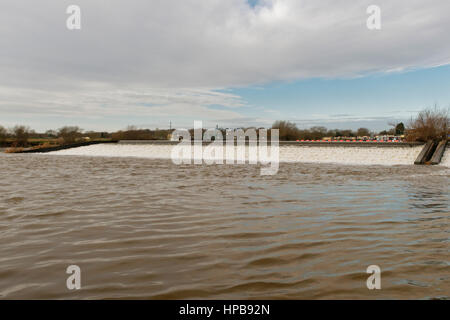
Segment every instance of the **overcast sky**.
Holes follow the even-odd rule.
[[[419,109],[437,103],[445,107],[450,105],[450,17],[450,1],[446,0],[252,0],[70,0],[2,0],[0,6],[0,125],[8,127],[22,123],[40,131],[76,124],[87,130],[117,130],[133,124],[144,127],[167,127],[170,120],[175,127],[192,127],[194,120],[203,120],[206,126],[268,126],[276,119],[293,120],[303,127],[322,124],[331,127],[352,127],[365,126],[375,130],[387,127],[387,121],[407,119]],[[373,3],[381,8],[382,30],[370,30],[366,27],[367,7]],[[67,7],[73,3],[81,7],[81,30],[66,29]]]

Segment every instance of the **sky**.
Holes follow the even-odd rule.
[[[353,128],[366,127],[372,130],[387,129],[390,122],[406,121],[422,109],[436,104],[442,107],[450,107],[450,18],[450,2],[446,0],[359,0],[182,0],[127,0],[40,0],[38,6],[33,0],[2,0],[0,7],[0,125],[6,127],[22,124],[39,131],[70,125],[77,125],[86,130],[110,131],[123,129],[130,125],[146,128],[168,128],[171,121],[173,128],[193,127],[193,120],[202,120],[205,127],[269,126],[276,120],[289,120],[304,128],[321,125],[331,128]],[[81,30],[70,30],[66,27],[67,7],[74,4],[81,8]],[[368,30],[366,23],[368,17],[367,8],[375,3],[381,10],[381,30]]]

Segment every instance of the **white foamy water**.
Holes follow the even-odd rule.
[[[347,147],[338,146],[334,147],[302,146],[280,146],[280,162],[300,162],[323,163],[334,163],[348,165],[412,165],[423,147],[422,146],[410,147]],[[118,157],[128,157],[158,159],[171,159],[171,152],[175,145],[142,144],[138,145],[132,144],[100,144],[52,152],[49,154],[60,155],[83,156]],[[450,156],[447,151],[441,165],[450,166]]]
[[[441,165],[443,166],[450,167],[450,149],[448,146],[445,152],[441,161]]]
[[[412,165],[423,147],[380,147],[302,147],[290,146],[288,147],[280,148],[280,160],[287,162],[303,162],[326,163],[333,163],[353,165]]]

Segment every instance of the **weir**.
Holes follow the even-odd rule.
[[[438,146],[437,146],[435,151],[430,161],[432,165],[435,165],[440,163],[442,159],[444,154],[447,147],[447,140],[442,140],[444,141],[439,142]]]
[[[391,148],[387,147],[376,147],[377,143],[369,146],[363,145],[355,146],[357,145],[338,145],[332,146],[327,144],[321,145],[317,143],[313,145],[308,145],[284,144],[280,143],[279,152],[279,158],[280,162],[287,162],[294,163],[298,162],[309,163],[324,163],[348,165],[412,165],[423,147],[423,145],[409,146],[405,146],[401,147],[393,144]],[[153,159],[171,159],[172,151],[175,145],[162,143],[150,144],[141,144],[112,143],[108,144],[100,144],[51,152],[52,155],[89,156],[114,157],[129,157]],[[246,148],[246,153],[248,153],[250,148]],[[442,161],[447,163],[447,159]],[[225,151],[224,159],[227,153]]]
[[[117,141],[84,141],[86,142],[81,142],[65,145],[61,145],[53,146],[42,148],[34,148],[16,151],[13,153],[45,153],[63,150],[76,148],[100,144],[117,143]]]
[[[425,145],[416,159],[414,164],[419,165],[427,164],[436,165],[440,163],[446,149],[447,144],[447,140],[443,140],[439,142],[430,140]]]

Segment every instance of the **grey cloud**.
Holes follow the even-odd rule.
[[[82,11],[82,31],[70,31],[65,28],[66,9],[73,1],[41,0],[37,3],[29,0],[3,0],[0,15],[0,84],[1,112],[15,112],[58,113],[69,116],[75,113],[96,116],[103,114],[125,114],[124,105],[131,112],[148,112],[152,103],[154,113],[183,112],[189,110],[218,119],[241,117],[238,109],[246,104],[241,99],[214,89],[312,77],[352,77],[373,72],[391,72],[450,63],[450,42],[446,41],[450,27],[450,2],[446,0],[376,1],[382,10],[382,31],[369,31],[366,27],[366,6],[373,4],[373,0],[265,0],[252,7],[244,0],[152,0],[76,0]],[[131,96],[114,93],[120,87],[131,88]],[[236,108],[232,110],[216,110],[208,107],[213,104]],[[159,88],[165,92],[161,97],[154,93]]]
[[[72,1],[41,0],[37,6],[32,1],[4,0],[0,14],[1,71],[0,80],[2,84],[45,86],[77,85],[82,82],[143,84],[166,87],[223,87],[297,78],[351,76],[368,72],[398,70],[450,63],[450,43],[446,40],[450,24],[450,2],[442,0],[377,1],[382,9],[382,31],[369,31],[366,27],[366,8],[374,1],[326,0],[268,0],[253,8],[244,0],[213,0],[155,1],[82,0],[76,1],[82,10],[82,31],[68,31],[65,26],[65,9]]]

